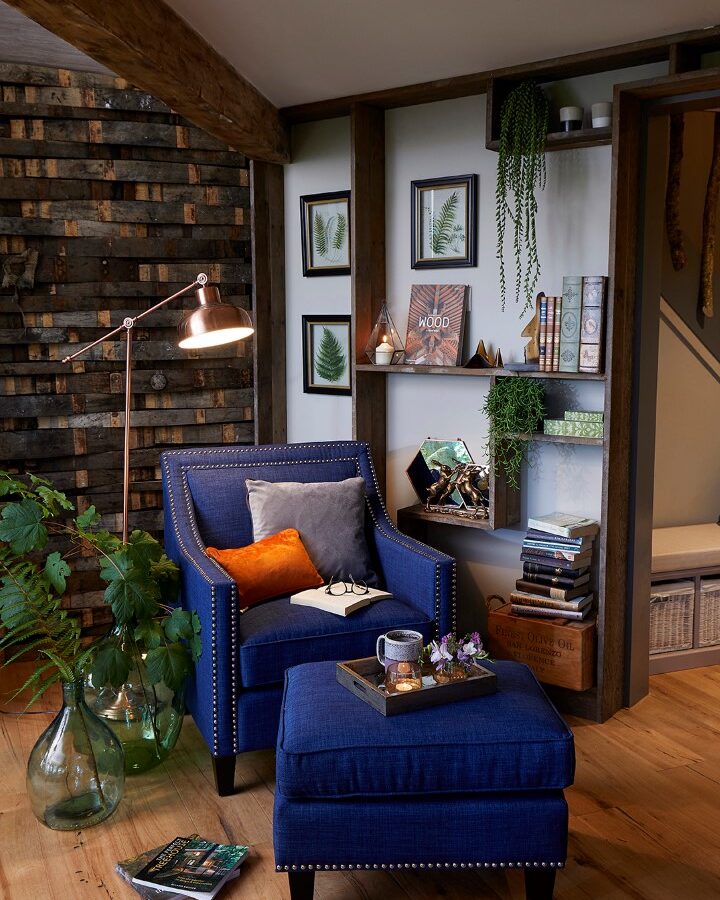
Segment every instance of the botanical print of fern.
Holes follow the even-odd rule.
[[[456,222],[459,202],[458,192],[454,191],[446,200],[436,216],[430,204],[423,207],[426,236],[426,243],[435,257],[461,256],[465,251],[465,230],[462,225]]]
[[[325,217],[316,209],[313,214],[313,243],[314,255],[327,263],[336,263],[342,261],[346,258],[347,226],[347,216],[340,212]]]

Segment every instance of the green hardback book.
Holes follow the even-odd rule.
[[[567,421],[603,423],[604,419],[604,413],[600,411],[570,410],[565,412],[564,418]]]
[[[563,281],[562,308],[560,331],[559,364],[559,372],[579,372],[579,357],[581,314],[582,276],[564,276]]]
[[[546,419],[544,422],[544,433],[550,435],[581,437],[596,438],[602,438],[604,433],[604,427],[602,422],[588,422]]]
[[[234,876],[238,867],[248,853],[248,847],[236,845],[223,845],[200,839],[176,838],[132,878],[132,885],[162,890],[198,900],[212,900],[227,880]]]

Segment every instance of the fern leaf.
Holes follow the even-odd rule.
[[[323,220],[319,212],[315,211],[313,219],[313,241],[316,252],[321,256],[326,256],[328,249],[327,233],[326,224]]]
[[[452,236],[456,213],[459,200],[457,192],[455,190],[448,198],[443,205],[437,217],[433,217],[431,244],[434,255],[441,256],[447,252]]]
[[[315,368],[319,376],[330,383],[337,383],[345,370],[347,364],[346,355],[340,342],[334,334],[327,328],[323,328],[322,336],[318,350],[315,356]]]
[[[344,247],[347,227],[347,221],[345,215],[338,212],[336,229],[333,238],[332,245],[334,250],[339,251]]]

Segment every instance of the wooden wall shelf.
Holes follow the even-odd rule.
[[[583,148],[593,146],[609,145],[612,141],[612,129],[608,127],[583,129],[570,132],[552,132],[547,135],[545,151],[565,150]],[[487,148],[496,152],[499,148],[499,140],[494,136],[485,142]]]
[[[534,442],[541,442],[595,446],[604,446],[604,438],[597,438],[577,436],[558,435],[546,434],[542,432],[537,432],[528,437]]]
[[[488,519],[471,518],[440,512],[428,511],[421,504],[417,504],[397,510],[398,529],[404,533],[411,534],[415,532],[414,522],[429,523],[458,526],[489,531],[493,530],[491,523]]]
[[[502,368],[468,368],[461,366],[431,366],[407,364],[385,365],[376,365],[368,363],[356,363],[355,372],[373,372],[379,374],[408,374],[488,377],[513,377],[519,375],[532,378],[560,380],[578,380],[605,381],[605,373],[574,373],[529,371],[517,372]]]

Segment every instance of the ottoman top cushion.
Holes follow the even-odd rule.
[[[286,797],[311,798],[480,792],[514,792],[556,790],[572,784],[574,769],[574,738],[527,666],[509,661],[487,665],[498,673],[498,693],[386,718],[336,682],[335,662],[301,664],[287,671],[277,744],[277,788]]]

